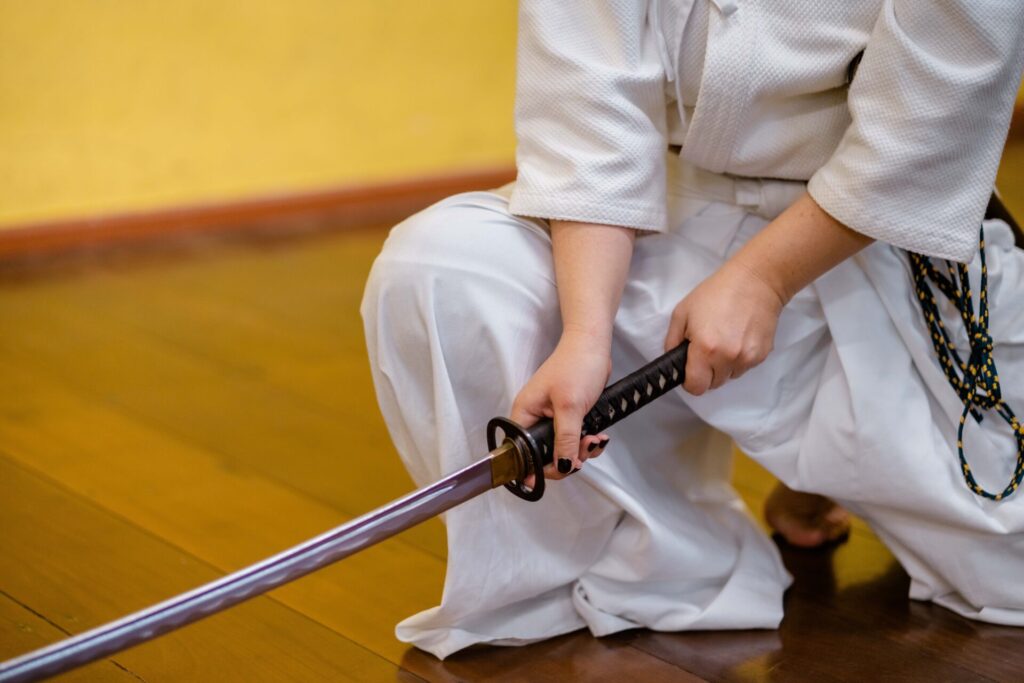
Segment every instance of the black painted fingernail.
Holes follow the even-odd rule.
[[[599,447],[603,449],[604,448],[605,448],[610,441],[610,437],[606,437],[606,438],[599,442]]]
[[[600,447],[601,443],[599,442],[592,442],[587,448],[587,452],[592,452],[599,447]]]
[[[557,463],[557,469],[559,473],[566,474],[570,473],[573,467],[572,461],[568,459],[560,458]]]

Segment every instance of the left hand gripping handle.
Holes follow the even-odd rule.
[[[634,372],[607,387],[584,418],[581,437],[600,433],[651,402],[684,383],[687,353],[689,342],[684,340],[680,345]],[[518,496],[530,501],[540,500],[546,488],[542,469],[553,462],[554,426],[552,419],[546,417],[527,429],[506,418],[496,417],[489,422],[487,428],[488,449],[493,450],[499,445],[499,431],[506,440],[511,440],[522,455],[526,471],[517,479],[504,485]],[[535,476],[534,486],[528,489],[522,482],[529,473]]]

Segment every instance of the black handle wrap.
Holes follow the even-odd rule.
[[[581,437],[600,433],[644,406],[676,388],[684,382],[686,361],[689,342],[685,341],[677,347],[606,388],[594,405],[584,418]],[[543,467],[553,462],[554,425],[552,420],[545,418],[526,430],[505,418],[496,418],[488,424],[488,446],[493,450],[497,444],[497,430],[501,430],[507,438],[512,439],[523,454],[529,474],[536,475],[533,489],[526,488],[520,479],[506,484],[507,489],[526,500],[538,500],[544,493]]]

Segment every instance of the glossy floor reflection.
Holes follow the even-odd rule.
[[[786,616],[779,631],[712,632],[680,634],[637,631],[597,640],[582,632],[524,648],[479,648],[441,662],[412,649],[406,653],[402,666],[432,680],[461,681],[482,675],[488,680],[516,681],[521,680],[554,681],[577,675],[578,680],[599,680],[610,671],[637,671],[637,680],[700,680],[750,683],[766,681],[1020,681],[1024,670],[1024,634],[1021,630],[971,622],[941,608],[907,600],[908,577],[886,551],[855,539],[844,550],[845,562],[858,562],[877,570],[874,577],[843,586],[836,570],[837,552],[783,549],[784,559],[796,582],[786,597]],[[630,662],[632,649],[653,656],[657,661]]]
[[[386,231],[366,230],[292,240],[188,240],[150,250],[111,250],[65,258],[0,263],[0,658],[6,658],[123,615],[278,551],[403,494],[411,488],[376,409],[357,310],[362,286]],[[521,648],[480,647],[440,662],[397,641],[392,630],[400,619],[438,603],[444,575],[445,541],[440,522],[432,521],[359,555],[233,610],[70,674],[61,680],[176,681],[386,680],[491,681],[1024,681],[1024,630],[974,623],[936,607],[907,601],[907,577],[868,528],[857,520],[847,543],[825,552],[783,551],[796,582],[786,597],[786,617],[779,631],[666,634],[637,631],[597,640],[582,632]],[[1008,203],[1017,216],[1024,215],[1024,147],[1014,146],[1004,160],[1001,182]],[[752,461],[738,457],[733,483],[756,511],[773,483]]]

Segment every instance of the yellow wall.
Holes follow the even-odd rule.
[[[512,126],[515,0],[0,0],[0,225],[255,196],[513,162]]]
[[[21,223],[300,191],[512,162],[514,151],[511,117],[514,71],[515,0],[0,0],[0,229]]]

